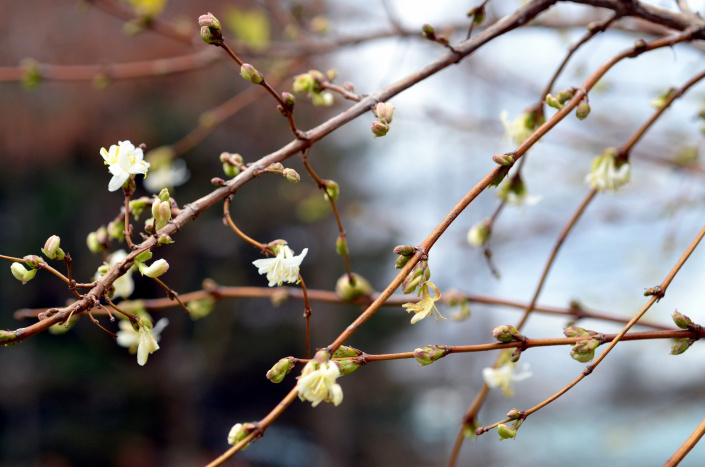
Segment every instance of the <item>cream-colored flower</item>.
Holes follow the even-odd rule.
[[[470,245],[474,247],[479,247],[483,246],[487,242],[489,238],[491,221],[489,218],[485,218],[472,226],[467,235],[467,240]]]
[[[150,172],[150,177],[144,179],[144,188],[153,193],[158,193],[164,188],[172,188],[181,185],[190,179],[190,173],[183,158],[166,162]]]
[[[517,370],[517,364],[512,362],[508,362],[497,368],[484,368],[482,373],[485,383],[491,388],[501,387],[504,397],[514,397],[513,382],[521,381],[532,376],[532,372],[528,370],[528,364],[523,364],[519,370]]]
[[[314,358],[306,364],[298,380],[296,388],[300,399],[311,401],[314,408],[321,402],[333,402],[335,406],[339,405],[343,399],[343,394],[341,386],[335,382],[340,375],[340,371],[337,365],[329,360],[328,354],[324,351],[319,351]],[[322,358],[327,359],[319,363]]]
[[[439,300],[441,296],[439,289],[430,281],[426,281],[419,290],[418,295],[422,297],[421,300],[415,303],[412,302],[401,305],[409,312],[413,312],[415,313],[411,320],[411,324],[414,324],[424,318],[431,314],[435,317],[437,324],[438,322],[438,318],[445,319],[438,310],[435,305],[435,302]],[[433,288],[434,292],[433,296],[430,295],[429,286]]]
[[[526,113],[522,113],[513,121],[508,121],[508,112],[504,109],[500,115],[500,120],[505,130],[505,140],[512,141],[517,145],[521,145],[532,134],[534,130],[529,120],[530,116]]]
[[[138,325],[138,331],[135,330],[129,320],[120,320],[119,324],[120,330],[117,334],[117,341],[118,345],[125,347],[132,353],[137,353],[138,364],[142,366],[146,363],[149,355],[160,348],[157,342],[160,340],[160,335],[163,330],[168,324],[168,319],[164,318],[160,319],[153,328],[150,321],[146,318],[139,318]]]
[[[302,250],[301,254],[295,256],[290,248],[286,245],[281,245],[277,253],[276,257],[260,259],[253,261],[253,265],[258,268],[258,274],[267,274],[267,278],[269,282],[268,286],[280,285],[284,282],[294,283],[298,282],[299,274],[299,267],[307,253],[308,249],[306,248]]]
[[[109,191],[116,191],[127,181],[131,174],[144,174],[146,177],[150,164],[142,159],[145,157],[141,148],[135,148],[133,144],[129,141],[120,141],[117,146],[112,144],[109,149],[101,148],[100,153],[113,176],[109,183]]]
[[[630,180],[631,168],[629,162],[623,162],[619,168],[616,167],[616,159],[617,151],[613,148],[609,148],[601,155],[596,157],[592,162],[591,172],[586,175],[585,181],[590,187],[599,191],[608,191],[615,192]]]

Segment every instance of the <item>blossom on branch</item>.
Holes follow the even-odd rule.
[[[135,148],[133,144],[129,141],[120,141],[117,146],[112,144],[107,152],[105,148],[101,148],[100,153],[113,176],[109,183],[109,191],[116,191],[127,181],[131,174],[142,174],[146,177],[150,164],[144,161],[144,155],[141,148]]]
[[[617,166],[617,150],[614,148],[608,148],[601,155],[592,160],[591,172],[585,177],[585,181],[590,187],[599,191],[608,191],[615,192],[630,180],[631,168],[630,164],[625,161],[621,161]]]
[[[409,312],[414,312],[415,314],[411,320],[411,324],[414,324],[419,321],[432,314],[438,324],[438,318],[445,319],[438,310],[435,305],[435,302],[439,300],[441,296],[439,289],[430,281],[426,281],[421,287],[418,293],[419,296],[422,296],[421,300],[415,303],[412,302],[401,305]],[[433,288],[434,292],[433,296],[430,295],[429,286]]]
[[[337,365],[330,361],[330,357],[327,351],[323,350],[316,353],[313,359],[308,362],[302,371],[301,375],[298,380],[296,388],[300,399],[311,401],[314,408],[321,402],[333,402],[335,406],[339,405],[343,399],[343,394],[341,386],[335,382],[340,375],[340,371]]]
[[[140,366],[144,366],[147,361],[149,355],[160,348],[157,342],[160,340],[160,335],[163,330],[168,324],[168,319],[164,318],[160,319],[153,327],[148,318],[138,318],[138,322],[134,325],[128,320],[121,320],[119,323],[120,330],[117,334],[117,341],[118,345],[125,347],[132,353],[137,353],[137,361]]]
[[[253,265],[258,268],[258,274],[267,274],[267,278],[269,282],[268,286],[280,285],[284,282],[293,283],[297,283],[299,279],[299,267],[307,253],[308,249],[306,248],[302,250],[301,254],[295,256],[292,250],[286,245],[280,245],[275,258],[264,258],[253,261]]]
[[[522,381],[532,376],[532,372],[528,370],[528,364],[524,364],[518,372],[517,369],[517,364],[510,361],[496,369],[492,368],[484,368],[482,372],[485,383],[491,388],[501,387],[504,397],[514,397],[514,392],[512,386],[514,382]]]

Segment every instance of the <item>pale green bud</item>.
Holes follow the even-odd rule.
[[[35,277],[37,269],[33,269],[27,270],[21,263],[17,262],[13,262],[11,266],[11,270],[12,274],[15,278],[23,283],[23,284]]]
[[[348,255],[348,246],[346,238],[341,235],[339,235],[336,240],[336,253],[342,256]]]
[[[445,346],[429,345],[420,348],[416,348],[413,354],[415,358],[419,364],[419,366],[424,366],[429,365],[439,359],[447,355],[448,351]]]
[[[518,409],[513,408],[506,414],[507,418],[512,419],[518,419],[524,414],[523,411],[517,410]]]
[[[517,431],[518,430],[509,428],[507,425],[503,424],[499,424],[497,427],[497,431],[500,437],[500,441],[507,439],[515,439],[516,437]]]
[[[142,263],[140,263],[142,267],[138,266],[141,273],[146,276],[152,278],[156,278],[164,274],[169,268],[169,264],[163,259],[159,259],[153,263],[148,268]]]
[[[335,201],[339,196],[340,189],[338,183],[332,180],[324,180],[323,182],[325,186],[325,192],[326,198],[329,197]]]
[[[351,301],[357,298],[370,295],[373,291],[370,283],[357,273],[352,273],[353,281],[351,281],[348,273],[341,276],[336,283],[336,294],[345,301]]]
[[[569,338],[574,337],[585,337],[590,336],[589,332],[583,328],[572,325],[572,326],[568,327],[563,330],[564,335]]]
[[[363,352],[358,349],[348,346],[341,345],[333,354],[332,357],[335,358],[356,357],[362,355]]]
[[[375,136],[375,138],[384,136],[388,133],[389,129],[389,124],[380,120],[377,120],[371,124],[371,130]]]
[[[103,251],[104,247],[100,242],[98,238],[98,234],[95,232],[90,232],[86,239],[86,243],[89,250],[93,253],[99,253]]]
[[[133,216],[138,219],[141,214],[148,205],[151,199],[147,197],[142,197],[137,199],[129,201],[129,209]]]
[[[282,171],[282,175],[289,181],[293,183],[296,183],[300,181],[300,176],[295,170],[290,168],[287,168]]]
[[[505,154],[497,154],[492,157],[492,160],[496,163],[501,166],[509,166],[513,164],[515,160],[514,155],[513,153],[507,153]]]
[[[576,116],[579,120],[583,120],[588,117],[589,114],[591,109],[590,108],[589,104],[585,98],[581,100],[577,107],[576,112]]]
[[[688,317],[680,313],[676,310],[672,315],[672,318],[674,322],[679,328],[683,329],[687,329],[689,328],[689,324],[693,324],[692,320]]]
[[[279,383],[283,380],[286,375],[290,373],[294,366],[293,359],[290,357],[281,359],[267,372],[266,376],[271,382],[275,383]]]
[[[312,103],[316,106],[329,107],[334,104],[334,97],[332,93],[327,91],[322,92],[312,92],[310,96],[311,96]]]
[[[302,93],[309,92],[313,89],[314,83],[314,79],[309,73],[305,74],[298,75],[294,77],[293,87],[293,91],[297,93]]]
[[[340,375],[343,376],[350,374],[357,370],[361,365],[355,361],[351,360],[341,360],[333,362],[339,367]]]
[[[198,20],[198,24],[202,27],[205,26],[217,30],[221,30],[221,26],[218,20],[212,13],[209,12],[205,15],[201,15]]]
[[[392,120],[393,112],[395,108],[389,103],[380,103],[382,102],[376,104],[375,110],[375,114],[380,121],[385,122],[389,124]]]
[[[414,246],[410,245],[399,245],[394,248],[393,252],[398,255],[408,256],[412,256],[415,252],[416,248]]]
[[[410,256],[399,256],[396,261],[395,264],[395,268],[398,269],[402,269],[408,262],[411,258]]]
[[[44,261],[39,256],[35,255],[28,255],[22,258],[24,259],[26,265],[34,269],[35,269],[39,268],[42,263],[44,263]]]
[[[229,433],[227,438],[228,444],[234,445],[236,444],[248,436],[252,430],[256,429],[256,424],[252,423],[248,423],[242,424],[238,423],[232,427]],[[247,449],[248,446],[249,448],[250,442],[241,449],[243,450]]]
[[[497,327],[493,329],[492,333],[494,338],[500,342],[505,343],[511,342],[515,340],[522,340],[523,336],[521,334],[514,326],[510,325],[503,325]]]
[[[694,340],[689,338],[684,338],[680,339],[677,339],[672,346],[670,354],[673,355],[678,355],[684,353],[694,342]]]
[[[575,344],[572,348],[570,353],[571,357],[577,361],[582,363],[586,363],[590,361],[594,358],[595,350],[595,346],[590,343],[594,340],[584,340]]]
[[[473,226],[469,231],[467,236],[467,240],[470,245],[475,247],[479,247],[484,246],[487,242],[490,236],[490,230],[491,220],[487,218],[480,221]]]
[[[135,261],[138,262],[142,262],[150,260],[152,257],[152,252],[148,250],[143,252],[136,256]]]
[[[554,108],[558,110],[562,109],[564,105],[555,97],[550,94],[547,94],[545,100],[546,104],[550,107]]]
[[[44,247],[41,251],[50,259],[54,259],[63,260],[64,256],[64,252],[60,249],[60,237],[53,235],[46,240]]]
[[[248,64],[243,64],[241,67],[240,75],[245,79],[255,84],[261,84],[264,80],[263,75],[255,69],[252,65]]]
[[[109,223],[107,229],[107,233],[110,238],[115,239],[121,241],[124,239],[124,234],[125,224],[123,219],[119,221],[113,221]]]
[[[210,314],[213,310],[215,305],[215,299],[210,295],[201,299],[193,300],[187,303],[187,307],[189,311],[189,316],[194,320],[198,320],[204,318]]]
[[[283,92],[281,97],[284,102],[286,107],[288,110],[292,110],[294,108],[295,102],[295,98],[292,94],[287,92]]]

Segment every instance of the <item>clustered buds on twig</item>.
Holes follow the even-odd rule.
[[[494,338],[500,342],[504,343],[508,343],[514,341],[524,341],[525,337],[512,325],[502,325],[493,329],[492,334]]]
[[[390,103],[377,103],[373,111],[376,116],[379,119],[372,123],[371,130],[375,137],[381,137],[386,135],[390,128],[389,124],[391,123],[394,109],[395,109]]]
[[[324,83],[331,80],[335,77],[335,70],[329,70],[326,75],[317,70],[310,70],[306,73],[294,76],[293,89],[294,93],[307,93],[311,99],[313,104],[317,106],[329,106],[333,104],[333,93],[324,90]]]
[[[674,323],[680,328],[685,330],[698,331],[701,329],[699,325],[695,324],[689,317],[675,310],[672,316]],[[697,336],[693,338],[685,338],[677,339],[672,346],[670,354],[673,355],[678,355],[684,353],[699,337],[699,331]]]
[[[413,354],[420,366],[424,366],[429,365],[437,360],[446,356],[449,352],[447,346],[441,345],[427,345],[422,348],[418,348],[414,350]]]
[[[201,15],[198,20],[198,23],[201,28],[200,30],[200,34],[203,41],[208,44],[221,44],[223,41],[221,26],[218,19],[210,12],[205,15]]]
[[[563,330],[565,337],[584,337],[585,339],[578,341],[572,348],[570,354],[573,359],[582,363],[586,363],[592,360],[595,355],[595,351],[603,342],[601,335],[593,331],[575,326],[571,326]]]

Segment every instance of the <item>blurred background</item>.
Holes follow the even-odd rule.
[[[219,154],[229,150],[251,163],[291,141],[289,127],[265,92],[242,79],[223,53],[199,40],[196,18],[210,10],[222,21],[228,43],[281,91],[291,91],[292,76],[313,69],[337,69],[336,83],[353,82],[357,93],[370,93],[398,81],[446,52],[441,46],[420,38],[421,25],[428,22],[457,42],[465,38],[471,2],[240,1],[96,2],[34,0],[30,2],[0,2],[0,254],[15,256],[35,254],[54,233],[74,259],[74,278],[89,282],[104,259],[87,251],[85,236],[116,217],[124,198],[106,189],[110,176],[98,150],[124,140],[173,149],[191,176],[171,193],[181,206],[212,192],[211,177],[223,177]],[[264,375],[280,357],[305,357],[303,303],[291,300],[276,308],[268,299],[221,300],[209,316],[195,322],[178,307],[152,314],[171,321],[145,367],[86,318],[63,335],[42,334],[0,352],[0,466],[186,466],[206,464],[227,449],[226,436],[233,423],[261,420],[293,387],[298,368],[277,386]],[[606,17],[606,11],[560,3],[532,25],[499,38],[458,64],[408,89],[391,101],[396,108],[388,136],[372,139],[372,114],[360,117],[313,146],[309,158],[318,175],[340,183],[339,207],[348,236],[352,267],[381,291],[395,275],[393,246],[420,243],[456,202],[494,166],[491,155],[512,150],[498,116],[505,109],[511,121],[536,102],[569,46],[584,34],[586,23]],[[589,190],[583,181],[592,159],[609,146],[621,146],[653,111],[649,101],[702,70],[702,50],[681,44],[618,64],[590,94],[591,114],[583,123],[570,116],[529,152],[522,179],[539,204],[503,209],[490,244],[501,279],[494,278],[481,251],[466,244],[467,230],[499,206],[494,190],[483,193],[456,221],[431,251],[430,264],[438,288],[528,302],[558,234]],[[676,101],[632,152],[632,181],[618,193],[598,195],[564,245],[538,303],[567,308],[570,300],[629,320],[645,302],[643,291],[660,283],[702,226],[705,187],[699,160],[683,162],[678,153],[703,149],[700,113],[705,91],[701,84]],[[481,370],[496,358],[495,354],[455,354],[424,368],[408,360],[370,364],[339,380],[345,395],[340,407],[294,402],[258,442],[226,464],[266,466],[445,465],[464,413],[482,384]],[[499,443],[494,430],[464,445],[458,465],[502,465],[519,458],[524,465],[587,464],[579,453],[598,454],[603,465],[652,465],[664,462],[702,420],[705,376],[699,369],[705,353],[698,342],[682,356],[668,356],[671,341],[621,343],[591,377],[525,422],[516,440]],[[262,243],[283,237],[296,252],[310,248],[301,269],[309,288],[332,290],[345,267],[335,250],[337,228],[330,208],[296,156],[285,162],[303,176],[295,186],[279,176],[263,176],[239,190],[233,200],[231,213],[239,228]],[[172,266],[162,280],[180,293],[198,290],[206,277],[222,285],[267,286],[251,263],[261,255],[224,226],[219,204],[174,236],[175,243],[154,253]],[[518,321],[521,313],[505,307],[471,304],[472,318],[461,322],[424,320],[412,326],[403,308],[384,307],[347,342],[370,354],[412,351],[427,344],[466,345],[490,342],[493,327]],[[528,409],[564,386],[584,369],[564,348],[530,349],[522,357],[535,376],[516,385],[512,401],[493,389],[478,419],[482,425],[499,421],[510,408]],[[8,263],[0,279],[0,328],[15,329],[34,322],[13,317],[17,309],[62,306],[72,296],[57,279],[41,272],[24,286],[11,276]],[[702,320],[705,256],[697,250],[660,301],[644,318],[669,325],[673,309]],[[636,22],[629,21],[593,40],[574,57],[554,89],[580,85],[596,67],[643,36]],[[311,347],[326,347],[362,311],[359,306],[313,303]],[[314,107],[305,95],[298,95],[295,116],[298,127],[308,130],[350,106],[338,96],[332,107]],[[528,337],[559,337],[568,320],[534,313],[524,331]],[[157,10],[172,37],[152,31],[127,16],[146,5]],[[133,299],[164,297],[163,290],[136,275]],[[488,23],[514,10],[520,1],[489,3]],[[113,79],[136,61],[136,69],[158,70],[152,77]],[[604,333],[619,331],[620,325],[583,319],[578,325]],[[697,446],[681,465],[703,465],[705,447]],[[152,62],[181,56],[186,71],[170,74],[174,62]],[[103,317],[100,323],[116,333],[118,327]],[[150,195],[138,176],[138,195]],[[41,64],[93,67],[85,69],[48,67]],[[458,310],[440,307],[446,317]],[[670,9],[674,2],[651,2]],[[42,74],[74,80],[37,78]]]

